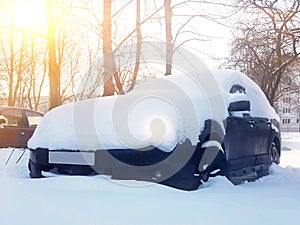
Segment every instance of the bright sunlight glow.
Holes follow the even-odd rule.
[[[46,34],[47,29],[46,10],[45,1],[37,0],[8,0],[3,3],[5,4],[6,16],[5,21],[7,26],[28,31],[42,34]]]

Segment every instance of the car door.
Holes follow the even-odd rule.
[[[271,130],[271,123],[269,119],[260,117],[255,117],[254,119],[257,131],[258,135],[259,134],[256,140],[255,150],[255,154],[256,156],[260,155],[265,154],[268,152],[270,142]]]
[[[22,141],[22,136],[24,135],[22,129],[26,126],[26,122],[25,120],[21,109],[8,108],[3,110],[2,111],[1,116],[5,121],[5,122],[0,129],[0,147],[25,147],[23,142]]]
[[[226,127],[225,146],[227,157],[233,170],[238,169],[245,167],[254,165],[255,161],[255,156],[256,150],[258,146],[259,134],[260,136],[258,123],[256,118],[251,117],[250,111],[251,107],[250,101],[246,93],[245,88],[239,85],[234,85],[231,89],[229,95],[230,103],[228,108],[229,116],[226,120]]]
[[[254,156],[257,146],[257,141],[259,138],[258,129],[255,120],[249,116],[242,117],[230,116],[227,119],[226,130],[227,144],[226,148],[228,151],[228,157],[230,160],[235,159],[240,159],[251,160],[250,157]]]

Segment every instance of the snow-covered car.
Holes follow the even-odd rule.
[[[11,107],[0,107],[0,148],[15,147],[19,148],[23,148],[27,147],[27,142],[31,137],[38,124],[41,120],[43,114],[35,111],[29,110],[23,108]]]
[[[183,74],[178,74],[156,79],[139,85],[131,91],[124,95],[104,97],[80,101],[55,108],[46,114],[29,142],[30,153],[29,166],[31,179],[43,177],[42,171],[48,171],[54,168],[61,173],[80,175],[85,175],[94,173],[110,175],[112,179],[129,179],[155,182],[186,190],[196,190],[200,184],[217,175],[225,175],[233,184],[238,184],[244,181],[252,181],[262,176],[269,174],[269,168],[272,163],[279,163],[280,157],[281,141],[279,125],[279,118],[262,91],[252,80],[242,73],[230,70],[217,70],[201,74],[201,79],[197,80],[200,75],[190,76]]]

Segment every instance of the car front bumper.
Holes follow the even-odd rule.
[[[175,152],[164,152],[156,148],[148,150],[141,151],[129,149],[102,150],[94,151],[49,150],[41,148],[35,149],[30,149],[29,166],[31,178],[43,177],[41,171],[47,171],[53,168],[57,168],[60,173],[75,175],[87,175],[92,173],[110,175],[112,179],[127,180],[136,180],[147,181],[164,184],[170,186],[186,190],[193,190],[197,188],[201,182],[199,176],[195,176],[195,172],[200,158],[201,151],[196,151],[197,147],[188,142],[179,145]]]

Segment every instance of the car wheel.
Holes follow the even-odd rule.
[[[270,149],[268,156],[269,164],[271,165],[273,163],[279,164],[279,152],[276,144],[273,142]]]
[[[210,177],[214,177],[219,175],[223,175],[227,176],[227,167],[228,167],[224,151],[221,145],[217,146],[209,146],[209,144],[205,142],[202,146],[204,147],[204,152],[201,158],[198,166],[198,170],[202,181],[207,182]]]

